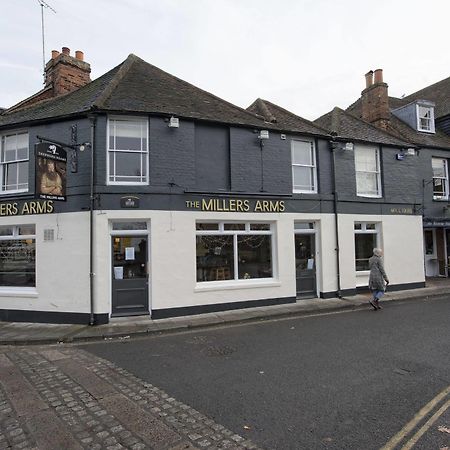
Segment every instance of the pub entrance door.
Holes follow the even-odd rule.
[[[316,260],[315,241],[316,235],[314,231],[314,224],[310,223],[305,224],[296,222],[295,227],[296,228],[294,237],[295,241],[295,255],[296,277],[296,289],[297,297],[302,298],[311,298],[317,296],[316,287]]]
[[[147,235],[122,235],[112,235],[112,317],[139,315],[144,315],[149,313],[149,301],[148,256],[148,239]]]

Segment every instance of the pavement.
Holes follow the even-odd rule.
[[[155,334],[184,331],[191,329],[281,318],[336,312],[340,311],[365,309],[369,307],[368,301],[371,295],[367,293],[342,298],[297,300],[295,303],[203,314],[164,319],[153,320],[148,316],[113,318],[108,324],[92,326],[86,325],[0,322],[0,345],[34,345],[127,339]],[[450,279],[444,278],[429,278],[426,283],[426,287],[410,290],[392,291],[388,289],[380,304],[441,297],[450,298]]]

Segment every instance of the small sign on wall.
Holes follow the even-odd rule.
[[[133,196],[129,196],[125,197],[121,197],[120,202],[121,209],[122,208],[139,208],[139,197]]]

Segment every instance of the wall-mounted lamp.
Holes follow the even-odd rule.
[[[414,148],[409,148],[405,150],[403,149],[402,148],[401,152],[396,154],[396,160],[404,160],[404,158],[410,156],[414,156],[418,155],[418,150],[417,150]]]
[[[339,142],[334,141],[332,144],[333,148],[336,149],[344,151],[354,151],[354,143],[352,142]]]
[[[168,125],[169,128],[179,128],[179,119],[175,117],[171,116],[173,117],[170,117]]]
[[[87,148],[91,146],[91,143],[89,142],[84,142],[86,143],[76,144],[76,147],[77,145],[79,151],[82,152],[87,149]]]
[[[259,134],[258,135],[258,139],[265,140],[269,139],[269,131],[267,130],[260,130]]]

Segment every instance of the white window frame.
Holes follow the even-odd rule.
[[[317,174],[316,151],[315,144],[314,140],[304,139],[297,139],[291,139],[291,150],[292,172],[292,177],[293,193],[318,193],[317,184]],[[311,189],[296,189],[294,181],[294,167],[304,167],[309,168],[312,172],[312,178],[313,186],[311,186]],[[294,163],[294,150],[295,142],[301,142],[309,144],[312,157],[312,164],[300,164]]]
[[[425,105],[417,104],[416,106],[417,126],[417,130],[422,132],[431,133],[435,133],[434,112],[434,107]],[[423,119],[430,122],[429,123],[429,128],[425,127],[425,128],[422,127],[422,123],[421,120]],[[421,107],[424,111],[425,109],[424,114],[421,115]],[[430,117],[425,117],[425,116],[428,112],[430,113]]]
[[[137,116],[109,116],[107,122],[106,154],[107,162],[107,168],[106,181],[107,185],[149,185],[149,129],[148,118],[145,118]],[[145,180],[140,182],[138,181],[111,181],[110,178],[111,173],[110,160],[110,153],[137,153],[141,154],[141,174],[143,169],[142,160],[145,154],[147,163]],[[110,134],[111,126],[115,126],[114,121],[122,121],[139,122],[145,125],[144,130],[141,134],[141,150],[110,149]],[[145,137],[146,143],[145,148],[142,148],[142,138]],[[121,175],[114,174],[114,178]]]
[[[33,240],[36,246],[36,224],[18,224],[6,225],[6,224],[1,226],[4,228],[11,228],[13,232],[9,235],[0,235],[0,241],[29,240]],[[36,291],[36,286],[12,286],[7,285],[3,286],[0,286],[0,294],[7,294],[10,292],[14,294],[15,292],[20,293],[32,293]],[[19,234],[19,227],[34,226],[34,234]],[[35,283],[37,282],[36,277],[37,277],[37,273],[36,256],[35,257]]]
[[[276,253],[275,248],[276,244],[275,237],[275,224],[266,220],[254,221],[219,221],[197,220],[196,225],[200,223],[218,224],[218,230],[196,230],[196,236],[229,235],[233,235],[234,278],[229,280],[200,281],[196,281],[197,286],[225,286],[229,284],[245,285],[262,284],[269,282],[273,282],[276,277]],[[271,235],[271,262],[272,276],[264,278],[239,279],[239,270],[238,235]],[[245,230],[224,230],[225,225],[233,224],[245,224]],[[251,230],[250,225],[259,224],[269,225],[270,230]],[[197,263],[196,268],[197,271]]]
[[[20,130],[21,131],[7,132],[0,135],[0,195],[9,194],[13,194],[25,192],[29,192],[29,163],[30,159],[29,138],[28,131]],[[4,189],[4,169],[9,166],[18,164],[24,162],[28,162],[27,186],[26,188],[10,190]],[[26,134],[27,136],[28,145],[27,150],[27,159],[18,159],[11,161],[3,161],[4,142],[7,137],[16,136],[16,142],[17,140],[17,136]],[[17,144],[16,149],[17,151]]]
[[[446,158],[442,158],[432,157],[432,163],[433,181],[432,186],[433,184],[433,199],[440,200],[447,200],[449,197],[449,185],[448,166],[448,162]],[[436,161],[440,161],[444,163],[444,171],[445,173],[444,177],[439,177],[435,176],[433,168],[433,160]],[[435,180],[441,180],[441,181],[444,185],[444,187],[445,195],[435,195],[434,190]]]
[[[376,236],[374,249],[380,247],[380,224],[376,222],[354,222],[354,239],[358,233],[359,235],[366,234],[375,234]],[[369,273],[369,270],[356,270],[356,246],[355,244],[355,272],[358,274],[362,274]],[[367,225],[374,225],[374,229],[367,229]],[[361,225],[361,229],[356,229],[356,225]]]
[[[358,197],[378,198],[382,198],[381,173],[380,151],[379,147],[375,146],[356,144],[354,147],[355,174],[356,188],[356,192]],[[358,150],[362,149],[372,149],[375,155],[376,163],[376,171],[368,171],[358,170],[357,165],[357,158]],[[367,174],[365,173],[376,174],[377,194],[373,195],[363,192],[358,192],[358,174]]]

